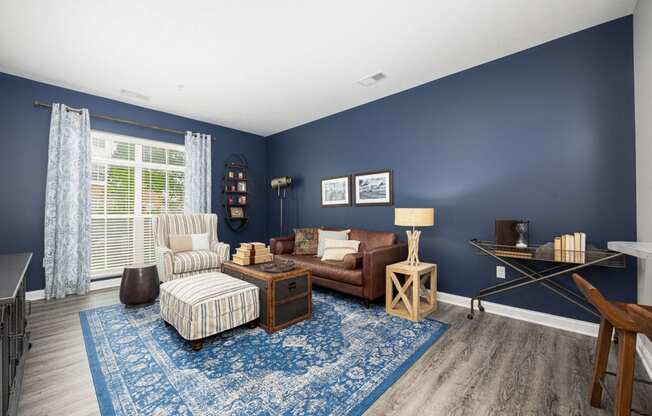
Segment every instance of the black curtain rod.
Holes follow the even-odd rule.
[[[145,128],[177,134],[185,136],[186,132],[184,131],[162,127],[156,125],[146,124],[125,119],[91,113],[90,112],[90,117],[105,120],[126,124],[139,127]],[[52,108],[51,104],[35,100],[33,103],[35,107]],[[75,109],[70,110],[79,112],[79,110]],[[215,138],[212,138],[212,141],[215,141]]]

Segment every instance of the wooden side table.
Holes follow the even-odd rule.
[[[386,312],[391,315],[399,316],[417,322],[437,309],[436,295],[437,291],[437,265],[430,263],[421,263],[417,266],[411,266],[404,261],[386,266]]]

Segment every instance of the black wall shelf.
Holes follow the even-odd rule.
[[[227,159],[225,163],[225,169],[223,179],[223,205],[225,213],[225,221],[227,225],[232,231],[237,232],[243,231],[247,226],[249,222],[247,215],[249,200],[250,183],[248,179],[248,164],[245,156],[241,154],[232,154]],[[237,191],[238,184],[243,182],[245,191]],[[246,196],[245,203],[236,202],[240,196]],[[241,210],[241,215],[233,216],[234,210]],[[231,195],[237,195],[235,203],[229,201],[230,198],[235,198]],[[234,185],[237,190],[230,190]],[[230,177],[230,173],[234,176]]]

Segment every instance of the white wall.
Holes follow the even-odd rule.
[[[652,241],[652,0],[639,0],[634,13],[634,57],[635,81],[636,152],[637,212],[637,236],[639,241]],[[652,260],[641,261],[639,263],[638,292],[638,302],[652,305]],[[642,355],[647,355],[648,363],[652,362],[652,342],[645,339]]]

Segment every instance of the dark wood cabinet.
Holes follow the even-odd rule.
[[[278,273],[270,273],[262,271],[260,265],[243,266],[227,261],[223,266],[223,272],[229,275],[253,284],[259,287],[260,305],[260,312],[259,325],[269,332],[274,332],[293,324],[310,318],[312,309],[311,271],[304,268],[297,268],[288,272]]]
[[[29,331],[27,317],[25,292],[26,288],[25,274],[32,256],[31,252],[18,254],[0,255],[0,370],[2,382],[2,390],[0,396],[0,412],[2,416],[8,415],[15,416],[17,412],[25,365],[26,353],[29,348]]]

